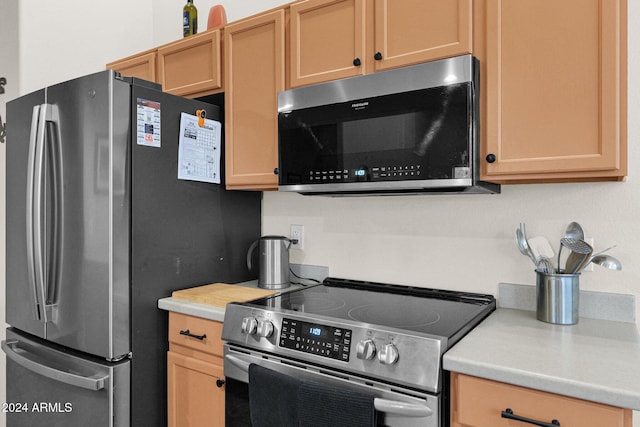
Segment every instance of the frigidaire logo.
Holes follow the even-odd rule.
[[[351,108],[360,109],[364,108],[369,105],[369,102],[363,102],[359,103],[355,103],[351,105],[353,107]]]

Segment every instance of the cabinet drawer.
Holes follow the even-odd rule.
[[[169,341],[174,344],[222,357],[223,355],[223,343],[221,339],[222,327],[222,323],[197,317],[186,315],[179,313],[169,312]],[[197,338],[206,336],[202,339]]]
[[[497,382],[458,374],[452,374],[452,426],[465,427],[512,427],[518,425],[530,425],[525,422],[516,421],[501,417],[502,412],[508,408],[517,416],[550,424],[556,419],[562,427],[631,427],[631,411],[615,407]]]

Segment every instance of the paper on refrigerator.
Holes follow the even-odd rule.
[[[210,119],[204,119],[204,124],[200,127],[198,117],[184,112],[181,114],[179,148],[178,153],[178,179],[197,181],[220,184],[221,123]]]

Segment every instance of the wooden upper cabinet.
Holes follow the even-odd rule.
[[[227,25],[224,33],[225,53],[225,163],[226,187],[230,189],[252,189],[265,190],[277,188],[277,177],[274,172],[278,165],[277,106],[277,92],[284,90],[285,72],[285,11],[281,9]]]
[[[483,164],[482,178],[493,182],[509,182],[581,180],[620,180],[627,174],[626,95],[627,91],[626,0],[518,0],[480,0],[476,5],[478,29],[484,33],[484,42],[474,46],[474,53],[480,58],[481,70]]]
[[[366,69],[365,46],[365,26],[366,22],[365,9],[365,0],[308,0],[290,5],[290,86],[294,87],[364,74]]]
[[[222,75],[222,65],[221,30],[212,30],[191,36],[158,48],[158,64],[159,80],[165,92],[194,98],[222,91],[223,80]]]
[[[472,48],[472,0],[401,0],[375,0],[375,28],[374,55],[376,71],[408,65],[470,53]]]
[[[469,53],[472,46],[472,0],[454,0],[444,2],[440,0],[306,0],[290,5],[290,44],[289,48],[290,88],[348,77]]]
[[[107,69],[111,69],[119,72],[124,76],[135,77],[154,82],[158,81],[156,69],[156,62],[157,54],[155,49],[143,52],[120,60],[109,63],[106,66]]]

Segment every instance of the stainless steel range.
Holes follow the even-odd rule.
[[[441,366],[442,354],[495,309],[495,299],[488,295],[394,285],[333,278],[329,278],[320,284],[246,303],[232,303],[227,306],[222,337],[226,341],[224,369],[227,382],[227,425],[250,425],[248,419],[242,420],[240,406],[248,405],[249,365],[256,364],[283,374],[373,396],[378,426],[448,426],[448,382]]]

